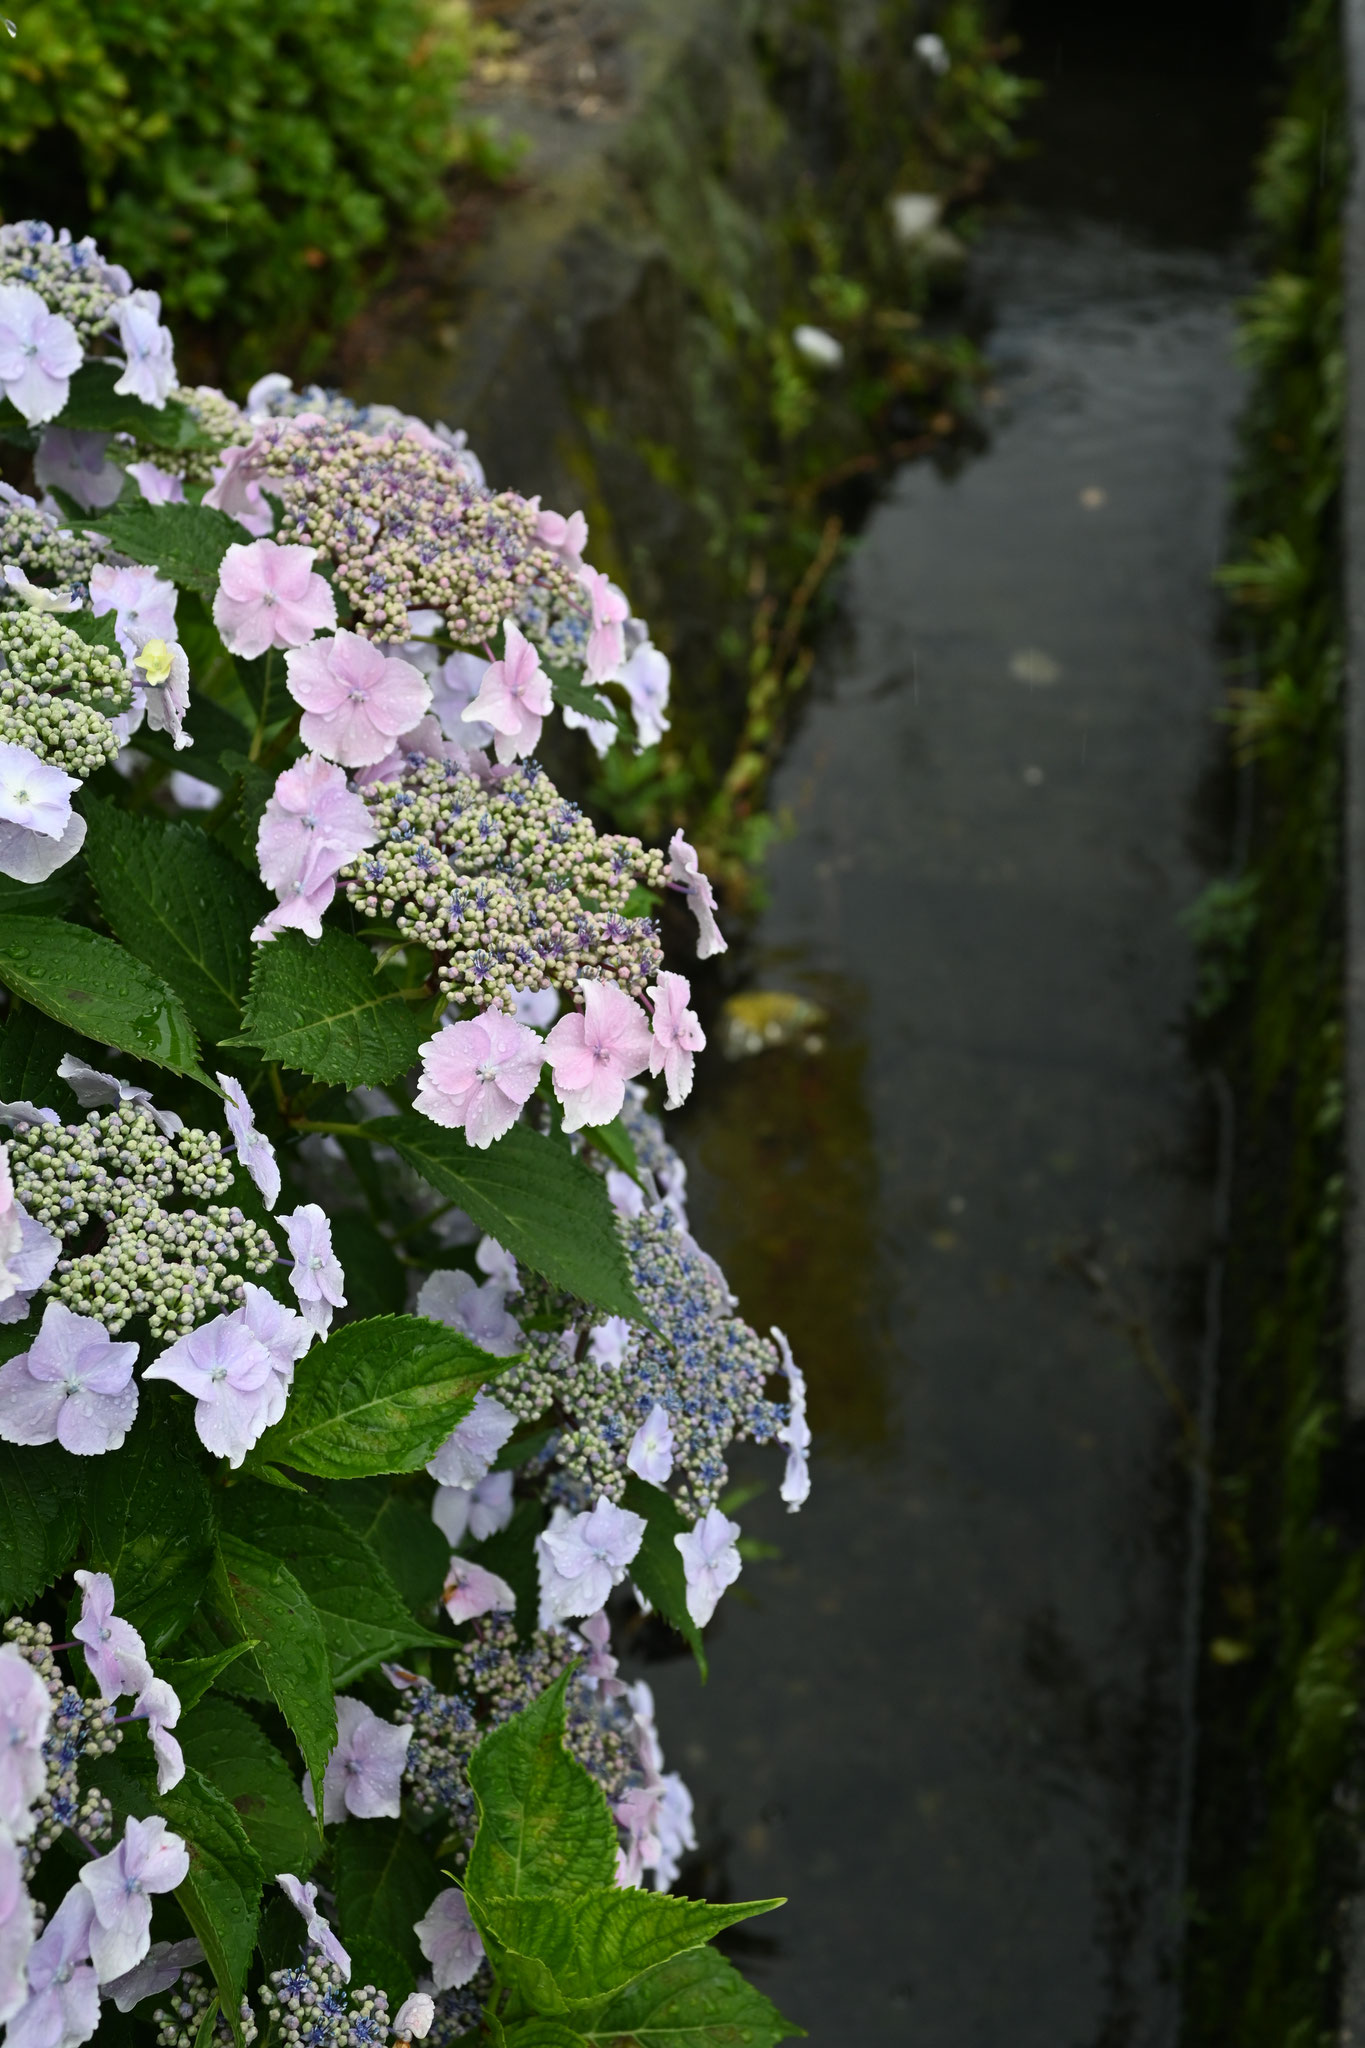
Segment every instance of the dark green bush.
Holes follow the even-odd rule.
[[[160,287],[168,314],[213,327],[220,353],[239,374],[275,364],[306,370],[315,367],[337,327],[357,309],[376,256],[404,232],[431,230],[446,208],[442,177],[462,146],[455,107],[471,34],[461,0],[39,0],[14,6],[16,37],[0,36],[0,206],[9,219],[29,213],[89,228],[140,284]]]

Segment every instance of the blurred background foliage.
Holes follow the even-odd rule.
[[[478,38],[465,0],[41,0],[18,2],[11,35],[0,35],[0,207],[8,220],[32,215],[93,234],[140,284],[158,287],[186,359],[180,372],[246,377],[282,363],[304,375],[317,368],[403,239],[435,230],[449,206],[445,175],[457,161],[496,171],[498,147],[478,123],[461,120],[458,95]]]

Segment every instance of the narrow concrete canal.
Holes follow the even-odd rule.
[[[686,1135],[697,1225],[756,1321],[783,1320],[813,1380],[820,1455],[810,1509],[789,1519],[769,1491],[742,1516],[782,1557],[745,1569],[752,1609],[718,1625],[708,1690],[682,1661],[649,1668],[698,1802],[709,1886],[736,1896],[792,1895],[744,1955],[768,1992],[828,2048],[1110,2048],[1174,2042],[1198,1636],[1198,1501],[1184,1420],[1200,1403],[1217,1123],[1183,1036],[1195,965],[1181,917],[1222,855],[1199,800],[1218,750],[1220,664],[1211,576],[1223,544],[1241,384],[1231,356],[1234,303],[1248,282],[1235,237],[1258,108],[1252,83],[1167,78],[1171,160],[1156,174],[1160,136],[1105,181],[1094,173],[1099,134],[1027,172],[975,258],[972,293],[988,319],[995,399],[991,448],[951,477],[917,465],[895,479],[854,558],[808,712],[775,789],[795,828],[771,860],[772,898],[752,952],[753,985],[799,991],[829,1011],[822,1051],[777,1050],[714,1072]],[[1065,69],[1034,45],[1054,96],[1043,129],[1065,137],[1074,115]],[[1130,87],[1153,110],[1179,50]],[[1208,183],[1183,214],[1173,200],[1182,166]],[[1102,50],[1080,93],[1119,78]]]

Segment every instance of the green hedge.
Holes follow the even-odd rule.
[[[328,335],[358,307],[372,259],[401,232],[432,229],[445,211],[442,177],[461,146],[455,106],[471,34],[462,0],[43,0],[14,8],[15,38],[0,34],[0,205],[9,219],[27,212],[68,221],[79,210],[107,253],[126,265],[138,283],[160,286],[168,313],[212,326],[221,351],[238,374],[273,365],[278,356],[306,372],[322,357]]]

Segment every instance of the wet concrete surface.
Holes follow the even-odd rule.
[[[1216,751],[1220,664],[1210,575],[1222,547],[1240,382],[1230,353],[1234,302],[1248,280],[1236,255],[1149,245],[1118,227],[1050,212],[1002,220],[976,256],[973,291],[992,309],[996,405],[991,449],[951,479],[921,465],[902,472],[866,528],[804,722],[776,784],[794,830],[771,858],[772,900],[754,941],[752,981],[813,996],[832,1018],[822,1053],[776,1052],[710,1069],[681,1140],[691,1162],[694,1228],[726,1268],[752,1321],[784,1323],[813,1382],[816,1491],[800,1517],[782,1513],[767,1460],[745,1469],[770,1489],[741,1512],[747,1533],[781,1546],[781,1560],[750,1564],[715,1629],[709,1687],[682,1661],[651,1666],[665,1742],[695,1789],[711,1895],[791,1897],[736,1956],[817,2043],[963,2048],[1140,2048],[1178,2038],[1178,1936],[1191,1739],[1192,1481],[1182,1417],[1197,1400],[1212,1206],[1208,1098],[1184,1045],[1194,957],[1178,917],[1204,884],[1195,798]]]

